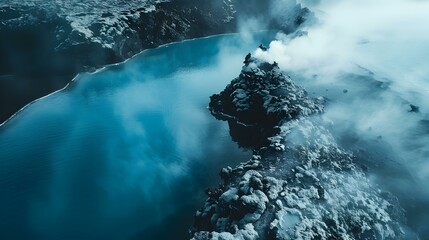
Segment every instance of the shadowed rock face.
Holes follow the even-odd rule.
[[[0,122],[4,121],[20,108],[31,101],[63,87],[79,72],[92,71],[104,65],[118,62],[126,59],[144,49],[151,48],[167,43],[186,39],[238,31],[238,17],[243,16],[250,16],[260,19],[265,23],[265,27],[288,30],[297,26],[295,19],[302,19],[308,14],[308,10],[296,5],[296,14],[280,24],[273,18],[267,18],[271,1],[217,0],[203,0],[199,1],[181,0],[168,1],[132,0],[124,2],[119,0],[93,1],[71,1],[11,0],[6,3],[0,3],[0,74]]]
[[[232,137],[240,145],[250,147],[254,153],[252,159],[235,167],[224,168],[220,173],[223,182],[218,188],[207,191],[208,198],[205,204],[196,214],[191,233],[194,239],[404,239],[401,226],[404,222],[403,212],[396,199],[390,193],[382,191],[368,180],[365,171],[352,152],[347,152],[338,145],[328,129],[330,123],[322,120],[324,98],[310,98],[303,89],[295,85],[290,78],[282,73],[276,63],[272,64],[253,58],[249,54],[244,61],[245,65],[239,77],[233,80],[222,92],[211,97],[210,110],[217,118],[228,121]]]
[[[304,89],[295,85],[293,81],[287,76],[282,73],[276,63],[271,64],[266,62],[262,62],[254,58],[253,59],[250,54],[246,56],[245,64],[239,77],[235,79],[220,93],[210,97],[209,109],[216,118],[223,120],[227,120],[230,125],[231,137],[243,147],[261,147],[268,143],[268,137],[278,134],[280,130],[279,126],[284,122],[293,120],[303,116],[309,116],[310,114],[323,111],[323,99],[313,99],[308,96]]]

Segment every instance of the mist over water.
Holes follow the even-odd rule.
[[[243,56],[262,42],[268,43],[272,36],[261,34],[255,36],[245,31],[242,35],[217,37],[174,44],[145,52],[124,64],[110,67],[96,74],[83,74],[65,91],[57,93],[30,106],[0,129],[0,234],[6,237],[41,239],[81,238],[150,239],[188,238],[187,230],[192,221],[192,216],[204,200],[204,188],[218,184],[217,173],[221,167],[246,160],[251,154],[240,149],[231,141],[226,123],[215,120],[206,109],[211,94],[219,92],[240,72]],[[313,96],[323,96],[328,100],[324,120],[331,123],[330,130],[343,147],[356,153],[358,162],[368,167],[368,175],[378,187],[394,194],[404,209],[409,228],[403,229],[424,239],[429,235],[429,187],[429,69],[426,65],[429,61],[429,1],[406,0],[320,1],[300,0],[301,5],[311,8],[314,18],[302,27],[299,33],[291,35],[278,34],[267,52],[256,50],[254,56],[275,62]],[[296,4],[294,0],[277,0],[272,10],[272,15],[283,15],[275,5]],[[257,19],[242,22],[243,28],[254,31],[260,27]]]
[[[427,224],[429,220],[429,190],[427,186],[429,178],[429,69],[426,65],[429,61],[429,16],[426,12],[429,8],[429,1],[407,1],[403,0],[383,1],[300,1],[303,5],[309,7],[316,17],[294,35],[278,35],[276,40],[270,43],[270,49],[266,52],[256,50],[255,55],[266,60],[278,62],[280,67],[289,74],[312,95],[325,97],[328,101],[324,118],[332,123],[331,129],[343,146],[358,153],[360,162],[370,167],[369,174],[380,187],[395,194],[405,210],[409,226],[423,239],[429,235]]]
[[[184,42],[146,51],[124,64],[109,67],[95,74],[83,74],[65,90],[52,95],[31,105],[0,128],[0,238],[44,239],[187,239],[194,213],[205,199],[204,190],[219,183],[218,173],[221,168],[248,159],[251,153],[241,149],[231,141],[227,124],[212,117],[207,109],[210,95],[219,91],[240,72],[244,52],[250,51],[261,42],[268,43],[275,35],[265,32],[253,36],[229,35]]]

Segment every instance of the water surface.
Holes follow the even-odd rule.
[[[226,35],[177,43],[144,52],[123,64],[109,67],[95,74],[82,74],[65,90],[49,96],[32,104],[0,128],[0,239],[185,239],[195,211],[205,202],[204,189],[219,183],[218,173],[221,167],[235,164],[250,157],[250,152],[240,149],[231,141],[226,123],[217,120],[209,114],[207,107],[210,95],[223,89],[228,82],[239,74],[244,56],[261,43],[267,43],[273,37],[273,33],[260,33],[253,37],[246,35]]]

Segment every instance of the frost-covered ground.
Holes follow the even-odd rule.
[[[59,12],[61,14],[69,16],[73,15],[77,15],[83,13],[87,13],[93,15],[101,13],[114,12],[126,11],[132,9],[143,8],[147,6],[152,6],[157,3],[168,1],[166,0],[112,0],[96,1],[74,0],[67,1],[59,0],[5,0],[0,3],[1,7],[10,6],[8,7],[22,6],[36,6],[54,10]]]
[[[221,186],[208,192],[209,197],[203,208],[197,212],[193,229],[194,239],[402,239],[406,236],[402,227],[405,222],[402,209],[395,197],[369,180],[365,168],[357,159],[353,152],[344,149],[338,145],[335,138],[329,131],[332,123],[323,118],[325,99],[309,97],[303,88],[297,86],[288,76],[281,72],[276,63],[269,63],[247,55],[241,75],[232,81],[221,93],[211,97],[210,109],[215,116],[229,122],[231,136],[240,144],[254,149],[254,155],[251,160],[233,168],[229,167],[222,169],[220,174],[224,182]]]
[[[379,1],[364,0],[357,2],[343,0],[339,2],[298,0],[312,9],[318,19],[291,35],[281,35],[266,48],[262,46],[253,56],[246,57],[242,73],[223,92],[212,97],[210,107],[213,114],[220,119],[228,121],[232,138],[241,146],[254,150],[254,157],[245,163],[223,169],[220,174],[224,182],[218,188],[208,191],[208,200],[196,215],[195,223],[191,231],[195,239],[415,239],[428,237],[429,193],[426,186],[429,176],[428,152],[429,130],[427,63],[428,49],[428,3],[424,1],[385,0]],[[237,30],[237,12],[247,7],[257,13],[252,3],[236,1],[219,1],[216,9],[206,1],[182,1],[181,7],[167,2],[149,1],[70,2],[64,1],[16,1],[2,2],[0,30],[27,27],[54,34],[55,50],[77,59],[83,58],[79,70],[125,59],[145,47],[152,47],[167,42]],[[279,27],[292,30],[304,21],[306,10],[292,1],[274,0],[278,7],[265,12],[263,7],[260,12],[277,16]],[[244,25],[252,30],[259,30],[257,21],[246,21]],[[278,67],[291,73],[291,78]]]
[[[262,46],[246,58],[242,73],[228,85],[224,91],[212,97],[210,107],[216,117],[229,122],[231,136],[240,145],[254,150],[254,156],[249,162],[221,170],[223,182],[218,188],[208,191],[208,200],[197,213],[192,232],[195,239],[427,239],[429,235],[428,220],[429,193],[427,186],[429,178],[429,117],[428,52],[428,1],[353,1],[300,1],[310,7],[316,18],[293,34],[279,34],[269,47]],[[307,92],[294,84],[303,85]]]
[[[86,39],[100,44],[107,48],[113,48],[117,43],[117,37],[132,29],[128,24],[131,19],[137,20],[140,16],[140,12],[150,12],[156,9],[155,5],[161,2],[167,2],[160,0],[147,0],[143,1],[133,0],[128,1],[120,0],[92,1],[87,1],[75,0],[71,1],[55,0],[48,1],[40,0],[25,0],[23,1],[4,1],[0,3],[0,7],[15,9],[25,9],[34,8],[43,9],[49,15],[56,15],[64,19],[70,23],[72,30]],[[22,24],[25,22],[37,21],[38,19],[24,14],[17,18],[12,18],[3,24],[13,24],[14,21],[17,24]]]

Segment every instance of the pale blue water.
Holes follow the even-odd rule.
[[[250,152],[240,149],[231,141],[226,123],[214,119],[206,108],[211,94],[219,92],[233,78],[239,74],[244,55],[252,51],[261,43],[268,43],[273,33],[260,33],[252,39],[243,35],[227,35],[178,43],[145,52],[124,64],[113,66],[95,74],[84,74],[66,90],[50,96],[28,107],[0,129],[0,239],[185,239],[195,211],[205,202],[204,189],[220,183],[218,173],[221,167],[235,164],[250,157]]]

